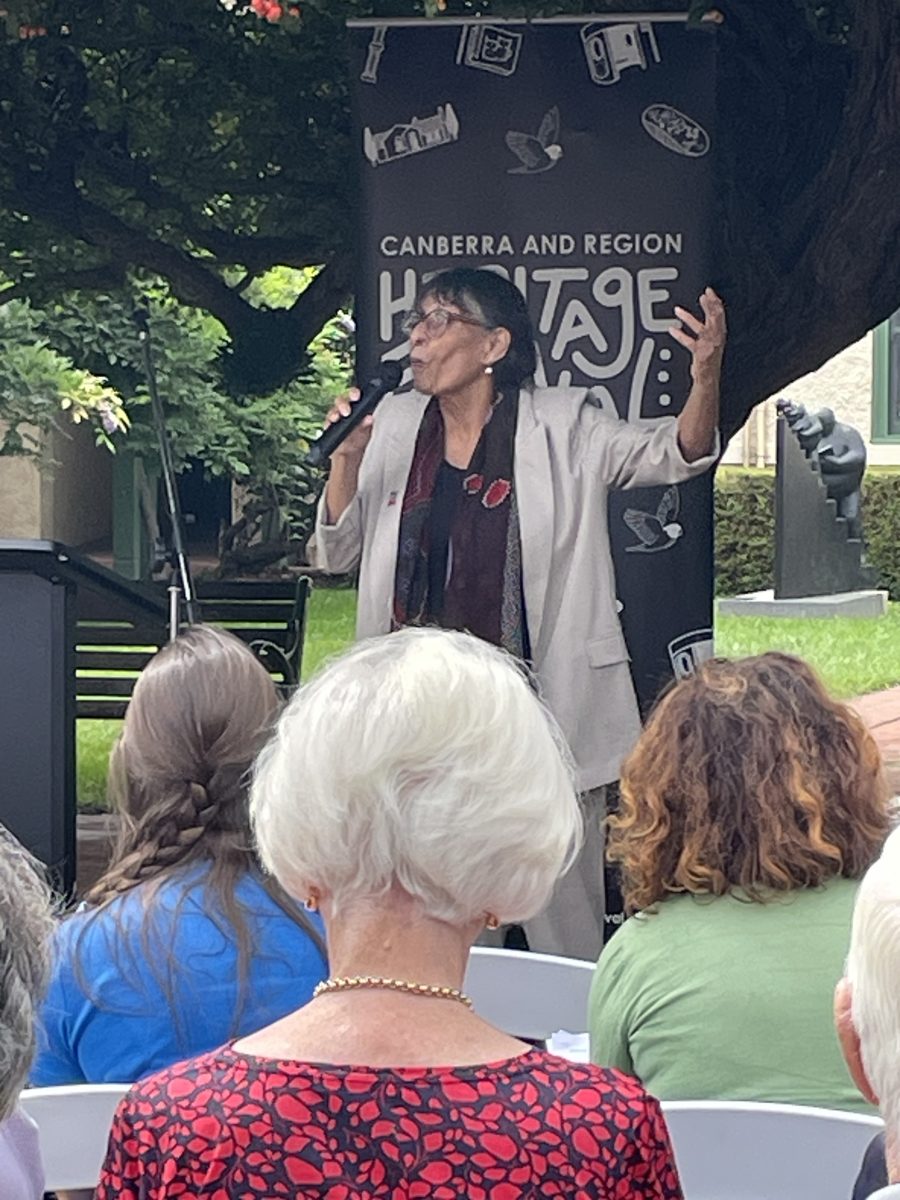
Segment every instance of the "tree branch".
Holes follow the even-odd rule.
[[[125,271],[111,264],[95,268],[78,270],[50,275],[42,275],[37,281],[13,283],[0,291],[0,306],[13,300],[40,297],[60,292],[83,289],[92,291],[113,290],[122,286],[125,281]]]
[[[199,225],[189,205],[179,197],[164,189],[147,165],[130,156],[122,157],[100,145],[101,135],[99,130],[93,129],[96,137],[82,138],[83,159],[118,186],[133,192],[151,212],[170,210],[179,215],[185,240],[211,252],[222,265],[242,265],[259,274],[274,265],[303,267],[320,263],[326,255],[320,238],[300,235],[285,237],[243,236],[210,225]]]
[[[737,35],[723,56],[720,98],[729,144],[718,260],[728,264],[724,285],[733,335],[726,357],[723,391],[724,432],[729,435],[739,428],[755,404],[818,366],[891,313],[900,298],[900,133],[900,63],[893,51],[900,36],[900,13],[892,0],[860,0],[849,46],[824,48],[806,27],[789,19],[794,6],[736,0],[727,15]]]

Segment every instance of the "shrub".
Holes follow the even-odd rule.
[[[758,469],[721,468],[716,475],[714,494],[716,540],[715,546],[716,594],[731,595],[772,587],[774,566],[774,472]]]
[[[727,596],[773,587],[774,578],[774,469],[723,467],[717,473],[715,485],[716,559],[716,594]],[[878,574],[878,586],[887,589],[892,600],[900,600],[900,470],[873,467],[866,472],[863,489],[863,521],[868,560]]]
[[[863,490],[863,526],[869,562],[878,570],[879,586],[888,589],[892,600],[900,600],[900,471],[871,469],[865,476]]]

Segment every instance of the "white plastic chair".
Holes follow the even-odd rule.
[[[117,1105],[131,1084],[87,1084],[25,1089],[20,1096],[20,1105],[38,1126],[41,1152],[48,1191],[76,1191],[82,1189],[93,1190],[97,1185],[105,1156],[110,1128]]]
[[[582,1034],[587,1028],[588,997],[595,965],[588,961],[521,951],[475,946],[471,952],[463,988],[472,999],[475,1011],[486,1020],[510,1034],[536,1040],[546,1040],[559,1030]]]
[[[665,1101],[661,1104],[666,1118],[686,1200],[848,1200],[867,1145],[884,1126],[878,1117],[827,1109],[782,1104],[729,1101]]]

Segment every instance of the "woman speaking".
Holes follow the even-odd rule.
[[[677,482],[709,469],[717,449],[719,378],[725,339],[724,305],[710,288],[700,297],[703,319],[676,307],[682,326],[670,332],[691,353],[693,385],[680,417],[646,426],[628,424],[606,415],[584,388],[536,388],[534,334],[524,299],[515,286],[491,271],[460,268],[438,274],[424,285],[406,322],[415,391],[392,396],[348,436],[334,453],[314,535],[317,565],[336,574],[360,567],[357,637],[366,637],[413,624],[465,629],[531,662],[547,702],[569,740],[584,795],[586,842],[579,863],[565,876],[547,910],[526,927],[531,948],[595,959],[603,943],[603,786],[616,779],[620,763],[640,731],[639,715],[617,611],[607,517],[608,490]],[[329,412],[328,424],[351,412],[353,391]]]

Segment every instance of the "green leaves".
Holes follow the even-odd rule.
[[[38,334],[39,321],[26,302],[13,300],[0,308],[0,420],[6,428],[0,435],[0,455],[37,455],[41,452],[42,436],[54,428],[64,431],[67,421],[75,424],[88,423],[93,427],[97,443],[115,451],[115,436],[128,429],[129,419],[120,397],[105,378],[75,366],[70,359],[49,346],[47,340]]]
[[[99,442],[114,450],[127,429],[126,446],[153,463],[157,460],[157,444],[138,333],[132,314],[137,298],[148,311],[153,363],[178,471],[198,460],[210,475],[230,477],[241,483],[248,500],[267,505],[267,529],[276,529],[285,540],[306,540],[322,481],[301,462],[309,442],[318,431],[334,396],[348,387],[352,370],[352,325],[346,312],[327,325],[309,346],[309,365],[301,378],[263,396],[234,395],[226,386],[221,371],[221,351],[228,338],[222,325],[204,311],[178,303],[163,279],[135,275],[128,289],[91,295],[63,294],[40,310],[18,300],[0,307],[0,420],[9,422],[0,454],[39,453],[41,430],[89,421]],[[248,297],[259,309],[288,310],[315,277],[315,271],[281,268],[254,281],[246,289]]]

